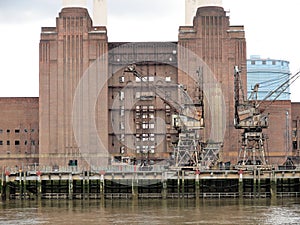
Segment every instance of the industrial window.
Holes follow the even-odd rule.
[[[10,133],[10,129],[7,129],[7,133]]]
[[[15,145],[20,145],[20,141],[19,140],[15,140]]]
[[[27,140],[25,140],[24,143],[24,145],[27,145]]]
[[[120,76],[119,78],[119,82],[122,83],[126,82],[125,81],[125,77],[124,76]]]
[[[155,146],[150,146],[150,153],[154,153],[155,151]]]
[[[123,101],[125,97],[125,95],[124,91],[120,91],[119,94],[120,100]]]
[[[125,129],[125,126],[123,120],[120,124],[120,129],[123,130]]]
[[[148,79],[149,82],[153,82],[154,81],[154,77],[153,76],[149,76]]]
[[[120,141],[124,142],[125,140],[125,136],[126,135],[122,134],[120,136]]]
[[[136,77],[135,81],[138,83],[141,82],[141,78],[137,77]]]
[[[7,145],[10,145],[10,141],[8,139],[7,141]]]
[[[298,148],[297,143],[297,141],[293,141],[293,149],[296,150]]]
[[[3,145],[3,141],[1,139],[0,141],[0,145]]]
[[[293,138],[297,137],[297,131],[298,130],[294,129],[292,131],[292,136]]]
[[[139,153],[140,153],[140,146],[136,146],[136,152]]]
[[[15,129],[15,133],[20,133],[20,129]]]
[[[125,108],[126,107],[122,106],[120,108],[120,116],[124,116],[125,114]]]
[[[136,142],[140,142],[141,141],[140,134],[136,134]]]
[[[143,129],[148,129],[149,128],[149,124],[147,123],[143,123],[142,126]]]
[[[120,154],[124,154],[125,152],[125,148],[126,147],[122,146],[120,148]]]

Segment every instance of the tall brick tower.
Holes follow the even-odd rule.
[[[39,75],[40,80],[39,115],[40,165],[50,165],[67,166],[70,160],[79,164],[83,165],[84,163],[81,157],[82,149],[88,147],[92,149],[93,141],[91,141],[95,135],[90,132],[84,121],[94,119],[97,126],[99,128],[99,120],[103,121],[107,121],[108,110],[107,107],[107,87],[104,85],[97,104],[89,103],[95,107],[95,118],[82,118],[85,116],[84,112],[94,109],[87,108],[85,104],[89,99],[89,93],[96,93],[96,84],[93,79],[85,83],[85,89],[78,90],[78,86],[85,75],[89,75],[92,71],[85,72],[92,64],[96,62],[96,59],[107,52],[107,38],[106,27],[94,26],[86,8],[72,7],[62,8],[56,21],[56,27],[42,27],[40,44]],[[97,129],[102,140],[103,148],[107,147],[107,123],[101,123],[101,129]],[[97,81],[101,80],[106,81],[105,74],[107,63],[103,62]],[[84,133],[86,142],[79,145],[77,138],[74,134],[74,128],[80,134],[80,132]],[[75,94],[82,96],[82,101],[78,103],[76,109],[74,108]],[[75,119],[78,123],[74,126],[74,111],[78,112]]]
[[[243,26],[230,26],[229,18],[223,8],[219,6],[204,6],[198,8],[197,12],[194,18],[192,26],[184,26],[180,27],[178,45],[182,47],[178,51],[179,57],[178,64],[185,68],[184,70],[191,74],[196,72],[190,70],[195,67],[196,60],[187,57],[188,51],[192,52],[198,57],[198,61],[202,60],[205,65],[203,71],[207,81],[210,77],[216,80],[215,82],[204,83],[204,90],[206,87],[206,99],[212,99],[206,102],[206,128],[204,138],[214,142],[218,142],[223,141],[222,161],[231,160],[236,161],[239,146],[238,143],[239,135],[233,126],[234,122],[234,93],[233,70],[235,65],[239,66],[242,70],[243,86],[246,87],[246,44]],[[178,78],[179,83],[185,84],[189,93],[193,96],[194,83],[190,81],[186,78],[187,74],[179,71]],[[211,91],[213,83],[221,87],[213,93]],[[225,135],[219,134],[221,126],[225,127]],[[204,67],[199,64],[198,67]],[[225,120],[226,124],[222,125]],[[213,127],[212,123],[216,124]]]

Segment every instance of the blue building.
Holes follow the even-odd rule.
[[[289,62],[284,60],[269,59],[271,58],[264,59],[257,55],[250,56],[250,59],[247,59],[247,96],[249,97],[255,85],[259,84],[257,99],[260,100],[265,98],[269,92],[274,90],[284,83],[284,82],[288,80],[290,76]],[[290,100],[290,89],[289,86],[276,100]],[[277,96],[278,92],[275,92],[268,100],[274,99]]]

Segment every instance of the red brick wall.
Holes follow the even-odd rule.
[[[1,117],[0,118],[0,163],[1,169],[5,166],[13,167],[17,166],[20,167],[35,163],[38,163],[39,145],[39,125],[38,102],[38,98],[0,98]]]
[[[206,122],[206,133],[203,139],[208,139],[211,135],[211,125],[209,121],[216,120],[216,124],[222,124],[226,119],[226,130],[224,138],[224,144],[222,157],[224,162],[230,160],[234,163],[237,159],[238,147],[238,139],[239,135],[237,130],[233,127],[234,111],[234,83],[233,78],[234,66],[239,66],[242,71],[243,85],[246,89],[246,43],[243,26],[230,27],[229,18],[223,8],[219,7],[200,7],[197,11],[194,21],[194,25],[189,27],[180,27],[179,32],[179,45],[193,52],[198,56],[200,60],[192,61],[186,57],[188,50],[179,51],[179,60],[178,64],[183,66],[190,75],[196,73],[195,68],[203,67],[208,69],[203,73],[212,73],[208,76],[215,76],[216,82],[221,86],[222,93],[216,93],[215,99],[224,97],[225,107],[218,107],[221,102],[206,102],[205,108]],[[186,74],[179,72],[179,82],[188,86],[188,91],[192,91],[194,83],[186,78]],[[220,131],[216,125],[217,129],[212,131],[213,134]],[[224,119],[220,119],[219,115],[224,115]],[[223,140],[211,140],[219,142]],[[202,59],[207,65],[201,62]]]

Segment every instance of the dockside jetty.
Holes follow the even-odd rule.
[[[37,168],[21,170],[6,168],[1,174],[1,195],[3,200],[19,199],[116,199],[163,198],[161,199],[174,198],[271,198],[294,197],[300,197],[300,169],[277,169],[265,170],[253,167],[252,169],[242,170],[227,170],[223,169],[217,170],[178,170],[161,166],[150,166],[146,167],[122,165],[90,170],[81,169],[77,167],[57,168]]]

